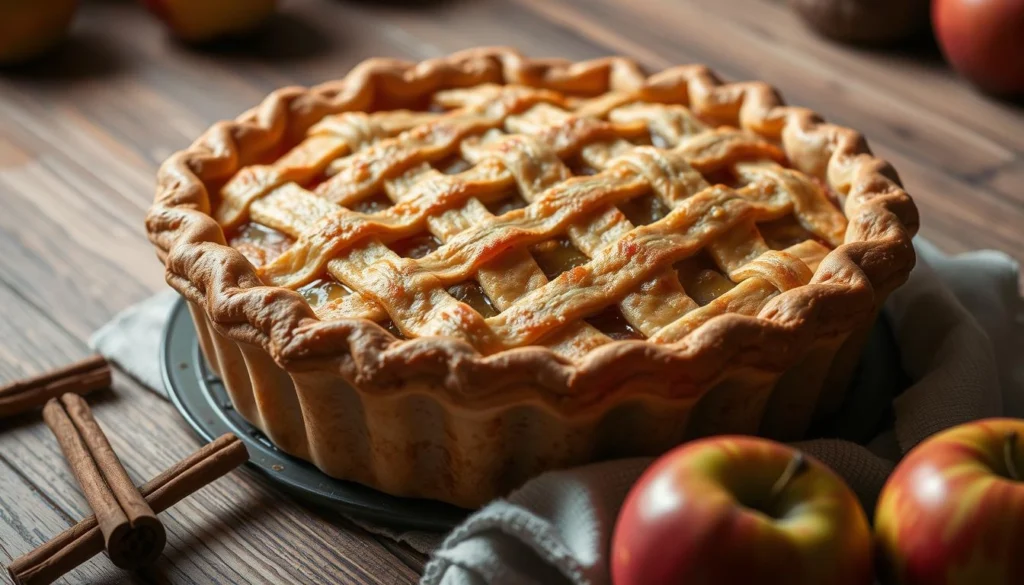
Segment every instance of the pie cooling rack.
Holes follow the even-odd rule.
[[[173,309],[163,334],[161,350],[161,370],[169,397],[186,421],[205,443],[227,432],[233,432],[245,443],[250,455],[249,465],[284,490],[301,500],[338,511],[348,516],[394,527],[430,530],[446,530],[455,526],[468,514],[467,510],[436,501],[395,497],[359,484],[329,477],[310,463],[291,456],[276,448],[261,431],[246,421],[233,407],[221,380],[210,370],[199,348],[198,339],[191,317],[183,300],[178,300]]]
[[[172,402],[203,441],[208,442],[227,432],[233,432],[246,444],[250,455],[249,465],[269,478],[272,482],[301,500],[336,510],[346,515],[396,527],[435,530],[450,529],[463,520],[469,511],[436,501],[395,497],[359,484],[329,477],[311,464],[282,452],[258,429],[244,420],[231,404],[221,380],[211,372],[200,350],[197,335],[184,301],[179,298],[164,330],[161,351],[161,365],[165,386]],[[898,347],[886,319],[882,317],[875,323],[845,402],[837,415],[828,420],[820,421],[807,436],[839,438],[865,444],[892,421],[891,400],[906,387],[908,382],[900,367]]]

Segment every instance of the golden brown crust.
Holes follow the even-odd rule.
[[[579,62],[528,59],[507,48],[480,48],[417,64],[387,59],[365,61],[343,79],[308,89],[284,87],[232,122],[219,122],[187,149],[172,156],[159,170],[156,201],[147,218],[148,235],[166,264],[168,283],[205,310],[217,329],[231,339],[261,346],[288,371],[330,370],[339,372],[367,392],[391,392],[410,382],[444,388],[454,403],[492,401],[500,389],[532,387],[545,390],[544,400],[562,409],[598,401],[627,381],[650,378],[649,392],[679,396],[705,387],[727,368],[751,367],[781,372],[801,356],[813,340],[851,332],[873,316],[882,298],[905,280],[915,260],[910,240],[918,226],[917,210],[889,164],[871,155],[863,138],[853,130],[827,124],[808,109],[784,106],[772,87],[762,82],[723,84],[704,66],[681,66],[647,77],[633,61],[618,57]],[[703,118],[749,130],[780,143],[793,167],[822,179],[845,199],[844,212],[849,220],[844,243],[824,257],[809,284],[778,294],[754,317],[731,314],[714,317],[670,345],[628,340],[604,344],[572,362],[543,347],[520,348],[485,356],[465,342],[450,338],[397,339],[374,322],[358,319],[319,320],[298,292],[262,285],[252,266],[238,251],[226,245],[221,227],[211,216],[211,198],[206,185],[225,181],[241,168],[300,140],[308,128],[328,114],[412,106],[439,90],[483,83],[514,83],[581,95],[596,95],[610,91],[640,91],[654,100],[684,104]]]

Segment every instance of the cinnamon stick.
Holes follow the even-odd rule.
[[[67,393],[84,394],[111,386],[111,366],[101,355],[95,355],[83,360],[54,370],[41,375],[14,382],[0,388],[0,418],[11,416],[41,407],[49,400]]]
[[[219,478],[248,460],[248,454],[244,444],[233,433],[222,436],[160,474],[138,489],[153,510],[158,513],[164,511],[201,488]],[[25,555],[14,560],[8,568],[8,572],[17,585],[48,585],[102,551],[104,547],[104,537],[96,516],[92,515]]]
[[[162,552],[166,539],[164,526],[132,482],[93,416],[85,400],[77,394],[65,394],[59,399],[52,399],[43,410],[43,419],[53,431],[69,464],[97,518],[105,543],[107,553],[114,565],[128,570],[152,563]]]

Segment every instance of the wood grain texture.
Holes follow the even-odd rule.
[[[290,500],[252,472],[238,471],[218,481],[161,515],[169,534],[164,556],[139,582],[202,583],[212,582],[267,583],[297,582],[414,583],[417,574],[363,530],[331,516],[323,516]],[[96,416],[130,475],[140,484],[187,455],[199,445],[170,404],[126,378],[117,377],[112,391],[91,400]],[[61,455],[56,442],[37,416],[26,416],[4,422],[0,463],[17,470],[18,476],[46,495],[3,505],[33,508],[30,504],[47,505],[64,513],[65,524],[39,526],[40,540],[13,540],[14,529],[0,525],[0,537],[6,562],[26,552],[90,511]],[[62,332],[24,301],[0,303],[0,320],[21,312],[40,325],[41,334],[16,351],[15,360],[27,362],[30,356],[45,355],[51,339],[59,339]],[[122,574],[99,556],[86,566],[114,577]]]
[[[0,73],[0,383],[84,357],[88,335],[117,311],[163,287],[162,271],[143,233],[142,218],[152,198],[155,169],[165,157],[187,144],[211,124],[249,108],[277,86],[307,85],[338,77],[364,58],[384,55],[418,60],[477,45],[516,45],[531,55],[580,59],[616,53],[632,56],[653,70],[685,62],[705,62],[730,79],[764,78],[776,85],[790,103],[811,106],[830,120],[861,129],[877,152],[892,162],[922,211],[922,234],[950,252],[993,247],[1024,261],[1024,115],[1021,108],[980,95],[950,72],[932,46],[882,52],[851,49],[819,39],[789,12],[782,0],[461,0],[406,2],[282,0],[281,14],[253,40],[198,50],[169,41],[161,24],[129,0],[86,0],[64,48],[35,66]],[[168,549],[154,569],[127,577],[100,556],[70,575],[66,582],[208,583],[287,582],[407,583],[415,581],[425,558],[409,548],[371,535],[335,515],[311,509],[290,500],[254,474],[241,470],[206,488],[162,516],[168,528]],[[35,413],[0,422],[0,563],[27,551],[88,512],[53,438]],[[113,389],[89,399],[133,479],[144,480],[194,450],[197,443],[170,405],[122,376]]]
[[[63,511],[53,505],[38,493],[36,488],[4,460],[0,457],[0,542],[0,560],[6,565],[10,559],[45,542],[50,536],[59,533],[72,521]],[[102,567],[91,563],[81,567],[67,575],[66,582],[89,583],[102,581],[105,572]]]

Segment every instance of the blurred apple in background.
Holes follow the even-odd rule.
[[[947,59],[956,70],[986,91],[997,94],[1024,94],[1024,0],[933,0],[932,18],[936,36]]]
[[[633,486],[620,512],[614,532],[611,553],[611,568],[614,585],[710,585],[714,584],[867,585],[873,582],[872,541],[867,519],[854,494],[836,474],[817,461],[789,447],[770,441],[751,437],[727,436],[698,440],[679,447],[657,460]]]
[[[63,39],[73,17],[77,0],[0,0],[0,64],[12,64],[26,61],[47,51]]]
[[[1024,420],[990,419],[963,425],[935,435],[913,449],[896,468],[883,489],[876,509],[875,526],[882,569],[891,582],[901,585],[1004,585],[1024,583],[1024,485],[1021,481],[1024,470],[1024,453],[1021,442],[1024,437]]]
[[[177,37],[187,42],[198,43],[239,35],[249,32],[263,24],[275,10],[275,0],[142,0],[149,10],[164,20]]]
[[[873,45],[892,44],[912,37],[927,30],[928,26],[929,0],[788,0],[789,5],[814,29],[823,35],[839,41],[856,44]]]

